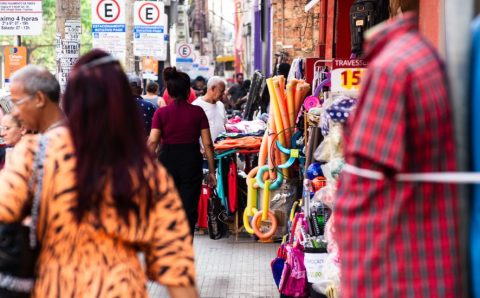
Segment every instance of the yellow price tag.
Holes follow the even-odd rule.
[[[297,149],[291,149],[290,152],[290,157],[297,158],[299,157],[299,150]]]

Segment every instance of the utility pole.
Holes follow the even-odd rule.
[[[127,73],[131,73],[135,72],[135,59],[133,45],[133,26],[134,21],[133,17],[134,1],[136,0],[126,0],[126,65],[125,65]]]
[[[59,81],[63,92],[67,82],[68,74],[73,65],[79,57],[80,53],[80,39],[81,33],[80,10],[80,0],[56,0],[56,49],[57,73],[57,78]]]

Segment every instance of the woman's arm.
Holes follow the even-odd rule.
[[[32,174],[32,168],[35,151],[38,149],[38,142],[36,137],[24,137],[24,139],[17,144],[14,150],[9,153],[9,161],[0,173],[0,222],[20,222],[24,216],[25,206],[29,204],[28,183]]]
[[[149,279],[157,282],[167,287],[171,296],[176,298],[191,297],[195,298],[199,296],[196,289],[194,255],[192,244],[193,240],[190,233],[187,218],[173,180],[168,174],[164,167],[159,166],[156,178],[158,185],[157,191],[162,196],[151,210],[147,234],[151,236],[146,239],[145,253],[147,268],[147,272]]]
[[[150,134],[148,138],[147,145],[151,152],[154,153],[155,153],[158,147],[160,141],[161,133],[159,129],[156,129],[152,128]]]
[[[214,151],[213,145],[209,128],[206,128],[201,130],[201,137],[205,152],[206,157],[208,162],[210,186],[212,187],[216,186],[217,183],[215,173]]]
[[[195,287],[167,287],[168,290],[171,298],[183,298],[187,297],[191,298],[195,298],[199,297],[198,293]]]

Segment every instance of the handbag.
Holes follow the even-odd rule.
[[[28,188],[31,193],[34,185],[36,186],[33,195],[31,215],[32,219],[29,227],[18,223],[5,224],[0,222],[0,297],[5,298],[28,298],[33,289],[34,283],[35,266],[38,256],[39,249],[36,235],[36,231],[43,181],[44,170],[43,166],[46,148],[48,142],[46,136],[42,135],[40,138],[38,151],[35,155],[32,174],[28,183]]]
[[[279,292],[283,295],[291,297],[308,297],[307,288],[307,278],[306,269],[304,263],[304,254],[302,245],[297,241],[295,244],[293,240],[296,230],[298,222],[303,220],[303,216],[301,213],[297,213],[294,220],[291,231],[290,238],[288,242],[283,249],[284,249],[284,255],[285,261],[279,284]]]
[[[208,210],[207,214],[208,218],[208,231],[210,239],[217,240],[225,237],[228,233],[228,226],[226,222],[228,218],[226,208],[222,205],[221,200],[214,188],[211,195],[208,199]]]

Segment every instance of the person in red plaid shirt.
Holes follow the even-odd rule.
[[[357,110],[345,127],[345,161],[353,167],[382,173],[385,178],[377,180],[343,171],[338,185],[337,202],[334,209],[336,238],[338,242],[341,262],[341,297],[462,297],[458,228],[459,224],[457,191],[455,185],[436,183],[399,182],[393,178],[396,173],[442,172],[456,170],[453,126],[444,66],[435,50],[418,31],[416,12],[409,12],[400,15],[374,29],[373,35],[367,37],[365,51],[369,66],[360,95]]]

